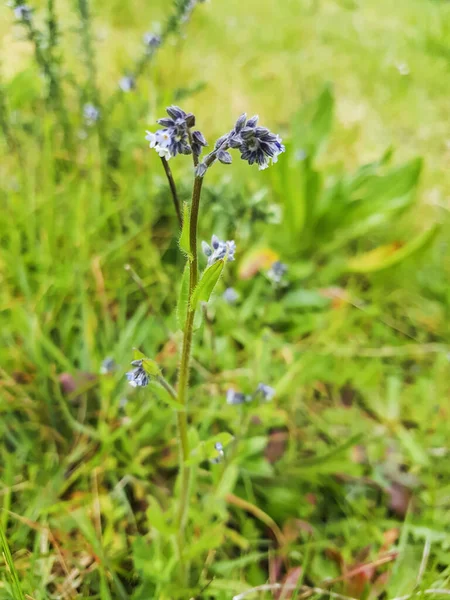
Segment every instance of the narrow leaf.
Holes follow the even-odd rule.
[[[167,390],[156,381],[152,380],[149,384],[149,387],[158,399],[172,408],[176,410],[183,411],[186,409],[182,404],[178,402],[171,396]]]
[[[183,207],[183,221],[181,234],[179,240],[179,246],[181,250],[184,254],[188,256],[189,260],[192,260],[192,255],[190,249],[190,213],[189,204],[186,202],[184,202]]]
[[[224,267],[225,262],[223,259],[217,261],[206,269],[192,295],[190,303],[190,310],[193,311],[199,302],[208,302],[212,292],[219,279]]]
[[[355,257],[348,261],[348,269],[353,272],[366,273],[379,271],[394,266],[398,264],[416,252],[420,250],[433,239],[438,230],[438,226],[433,226],[432,228],[418,235],[409,242],[402,246],[392,244],[381,246],[373,250]]]

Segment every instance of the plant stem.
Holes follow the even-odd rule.
[[[103,109],[102,103],[98,86],[98,79],[97,68],[95,58],[95,50],[92,36],[91,23],[91,14],[88,0],[78,0],[78,9],[80,17],[80,29],[82,40],[84,59],[87,75],[86,91],[88,92],[88,98],[93,101],[96,108],[100,110],[100,119],[97,120],[96,124],[100,145],[103,151],[105,146],[106,138],[106,121],[109,113]]]
[[[174,205],[180,227],[182,226],[182,218],[181,207],[179,199],[176,188],[175,182],[169,165],[167,160],[163,157],[161,157],[161,161],[163,165],[168,181],[172,195]]]
[[[177,413],[180,444],[180,465],[181,485],[180,502],[177,522],[178,526],[178,543],[181,558],[184,543],[184,531],[186,523],[189,500],[190,467],[186,465],[189,454],[189,445],[187,431],[188,424],[187,419],[187,393],[189,385],[189,372],[195,311],[191,311],[188,304],[184,333],[177,389],[179,403],[185,406],[185,410]],[[198,278],[197,233],[198,215],[203,178],[196,177],[194,182],[190,218],[190,251],[192,258],[189,264],[190,271],[189,288],[189,301],[197,284]]]
[[[64,137],[66,148],[70,150],[73,146],[71,127],[69,117],[64,102],[63,93],[61,85],[61,76],[55,69],[55,62],[51,53],[53,46],[57,37],[57,27],[54,15],[54,10],[53,2],[50,2],[50,8],[52,12],[51,18],[50,43],[50,53],[48,56],[43,50],[39,32],[34,26],[31,19],[24,20],[23,23],[26,28],[29,41],[33,44],[35,58],[36,62],[44,75],[46,76],[48,85],[48,96],[47,101],[52,104],[58,114],[61,127]],[[21,6],[19,0],[16,0],[15,7]]]

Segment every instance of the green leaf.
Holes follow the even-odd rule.
[[[163,511],[160,506],[157,500],[153,497],[148,497],[149,506],[146,512],[147,518],[151,527],[155,528],[158,531],[165,536],[170,536],[176,532],[176,526],[173,524],[169,524],[169,520],[167,515]]]
[[[397,265],[413,254],[424,248],[429,243],[434,239],[439,227],[436,225],[428,230],[416,236],[409,242],[399,248],[394,244],[385,245],[350,259],[347,264],[348,270],[352,272],[367,273],[379,271]]]
[[[186,465],[193,465],[198,464],[204,461],[213,459],[218,456],[218,452],[215,446],[218,443],[222,444],[223,448],[229,445],[234,438],[229,432],[223,432],[209,439],[209,440],[200,442],[200,444],[190,452],[190,459],[186,461]]]
[[[263,559],[267,558],[267,553],[254,552],[239,557],[239,558],[214,563],[211,567],[212,571],[221,575],[225,575],[231,572],[231,571],[241,569],[246,566],[256,564]]]
[[[317,155],[323,147],[330,133],[333,121],[334,105],[334,98],[332,88],[327,84],[317,98],[305,106],[297,115],[294,120],[294,131],[295,139],[301,140],[301,147],[309,157],[313,157]]]
[[[188,202],[184,202],[183,207],[183,222],[181,234],[179,240],[179,246],[181,250],[189,259],[191,261],[193,257],[190,248],[190,210]]]
[[[166,404],[172,408],[179,411],[185,411],[185,406],[177,401],[170,395],[168,391],[155,380],[151,380],[149,383],[149,387],[151,391],[155,394],[160,401]]]
[[[11,585],[14,591],[14,596],[15,600],[25,600],[25,595],[22,589],[19,576],[14,564],[11,552],[6,538],[4,532],[0,527],[0,547],[2,551],[3,558],[6,564],[6,568],[5,570],[8,577],[10,579]]]
[[[199,282],[192,295],[190,306],[190,310],[193,311],[199,302],[208,302],[212,292],[219,279],[224,267],[225,259],[220,259],[205,270]]]
[[[142,360],[142,366],[147,374],[153,377],[160,375],[161,371],[157,363],[153,360],[148,358],[141,352],[137,348],[133,348],[133,360]]]
[[[178,298],[176,313],[177,319],[177,324],[179,329],[182,330],[184,329],[188,307],[189,301],[189,283],[190,271],[189,260],[185,266],[182,276],[180,290]]]
[[[218,498],[225,498],[226,495],[233,492],[239,476],[239,467],[235,464],[229,464],[226,468],[221,477],[218,485],[216,491],[215,496]]]

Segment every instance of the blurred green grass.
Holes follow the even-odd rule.
[[[111,175],[113,192],[105,193],[96,137],[89,135],[77,157],[77,169],[58,172],[67,157],[44,114],[37,138],[27,140],[23,173],[13,153],[5,151],[1,164],[4,217],[0,226],[1,330],[1,521],[24,592],[37,600],[64,591],[64,581],[81,578],[76,589],[81,598],[190,598],[172,585],[175,558],[163,512],[170,510],[176,455],[172,410],[156,400],[127,389],[122,379],[134,345],[160,360],[168,377],[174,379],[177,363],[175,347],[180,341],[173,312],[181,264],[173,236],[176,229],[158,162],[143,144],[143,131],[180,90],[205,84],[182,102],[196,114],[210,140],[221,133],[243,110],[259,113],[266,124],[291,136],[294,114],[329,82],[333,83],[337,113],[329,143],[317,164],[333,173],[340,164],[350,171],[394,146],[396,164],[419,155],[426,161],[417,206],[376,234],[322,257],[320,233],[311,256],[289,256],[290,287],[302,293],[289,303],[274,293],[261,273],[248,281],[239,279],[239,265],[227,275],[223,285],[234,285],[242,297],[236,308],[228,306],[218,295],[209,309],[211,326],[200,330],[193,369],[193,404],[190,417],[202,440],[225,429],[241,439],[235,454],[223,468],[200,468],[194,495],[191,559],[198,581],[188,593],[194,595],[215,576],[204,597],[229,598],[248,587],[265,583],[272,568],[281,577],[302,565],[305,583],[316,586],[365,561],[374,561],[386,551],[399,552],[396,560],[361,581],[338,583],[332,589],[354,597],[375,597],[385,591],[388,599],[428,588],[449,588],[448,397],[449,308],[447,122],[449,5],[433,1],[384,2],[214,1],[197,8],[183,38],[164,47],[148,74],[112,117],[120,138],[120,164]],[[208,185],[201,236],[208,238],[213,230],[236,237],[242,257],[258,243],[275,246],[280,233],[259,214],[258,194],[264,189],[262,207],[275,201],[271,176],[233,165],[234,172],[216,174]],[[111,92],[137,52],[142,34],[168,11],[166,3],[135,2],[96,3],[95,18],[101,93]],[[393,269],[363,276],[344,271],[340,265],[359,250],[409,235],[439,221],[443,229],[432,247]],[[35,73],[24,72],[31,51],[11,26],[10,8],[0,7],[3,78],[10,92],[11,110],[27,111],[26,96],[39,94]],[[247,416],[224,404],[225,391],[230,384],[247,391],[263,380],[277,388],[274,403],[253,408]],[[278,523],[289,540],[284,568],[280,566],[271,529],[228,501],[231,493],[257,506]],[[67,36],[62,49],[69,65],[81,73],[72,4],[57,5]],[[102,359],[111,354],[120,366],[112,376],[98,376]],[[6,571],[2,575],[0,598],[18,598]],[[137,271],[151,300],[144,297],[124,267],[129,263]],[[178,178],[188,170],[175,166]]]

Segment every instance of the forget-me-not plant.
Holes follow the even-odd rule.
[[[203,241],[200,246],[207,259],[205,268],[199,273],[198,230],[201,196],[204,179],[209,169],[219,163],[229,165],[233,159],[233,152],[238,152],[241,159],[252,165],[256,163],[261,170],[277,162],[279,155],[285,151],[281,138],[266,128],[258,125],[258,116],[247,118],[246,113],[239,116],[231,130],[219,137],[208,154],[203,153],[208,146],[206,138],[196,126],[196,116],[176,106],[166,108],[167,116],[158,119],[159,129],[146,132],[146,140],[162,161],[181,228],[179,247],[186,257],[186,266],[182,280],[178,314],[183,337],[180,353],[177,385],[175,390],[163,377],[156,363],[142,356],[131,363],[134,369],[126,374],[129,384],[138,388],[148,386],[153,380],[162,385],[177,405],[177,419],[180,454],[180,496],[177,520],[179,552],[183,559],[184,531],[188,516],[191,469],[189,465],[192,457],[188,432],[187,412],[190,376],[190,366],[194,334],[194,316],[201,303],[207,303],[227,263],[235,260],[236,246],[235,240],[222,240],[213,233],[210,243]],[[180,155],[190,155],[193,163],[194,173],[191,202],[181,206],[169,161]],[[248,395],[228,389],[226,401],[231,405],[245,404],[255,399],[272,400],[275,390],[268,385],[261,382],[252,394]],[[221,461],[225,454],[225,442],[219,440],[209,446],[211,454],[206,456],[212,463]],[[229,303],[236,302],[236,292],[230,288],[224,296]],[[146,44],[156,43],[149,37]]]

